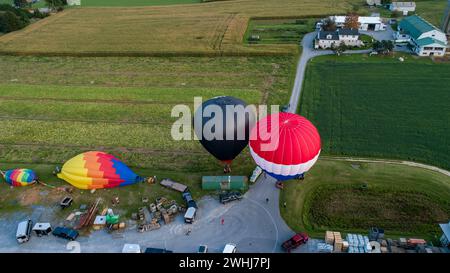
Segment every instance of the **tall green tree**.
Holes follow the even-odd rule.
[[[45,1],[47,5],[50,9],[55,10],[59,8],[63,7],[68,4],[66,0],[45,0]]]
[[[18,16],[17,16],[13,13],[9,11],[0,11],[0,32],[5,33],[7,33],[18,30],[24,27],[25,25]]]

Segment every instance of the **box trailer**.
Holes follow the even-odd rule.
[[[247,188],[248,182],[248,178],[245,176],[203,176],[202,179],[202,189],[205,190],[244,190]]]

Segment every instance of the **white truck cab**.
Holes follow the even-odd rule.
[[[186,212],[184,216],[185,222],[188,223],[193,223],[195,218],[196,212],[197,211],[195,207],[189,207]]]

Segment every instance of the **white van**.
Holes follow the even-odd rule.
[[[226,244],[224,248],[223,253],[235,253],[236,251],[236,245],[231,243],[227,243],[229,244]]]
[[[184,216],[185,222],[188,223],[193,223],[194,221],[194,220],[196,213],[196,208],[194,207],[189,207],[186,212]]]
[[[18,224],[18,226],[16,234],[16,239],[19,244],[25,243],[25,242],[29,241],[31,235],[32,227],[32,221],[30,220],[26,220],[28,221],[23,221]]]

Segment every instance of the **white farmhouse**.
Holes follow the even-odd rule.
[[[359,25],[360,23],[359,30],[362,31],[382,31],[386,29],[386,25],[382,22],[381,17],[377,16],[359,16],[358,19]],[[333,20],[338,28],[343,28],[345,24],[346,18],[346,16],[330,16],[330,19]]]
[[[336,31],[322,31],[324,30],[319,31],[316,37],[314,45],[315,49],[327,49],[339,46],[340,44],[344,44],[351,47],[359,47],[362,45],[362,41],[360,39],[360,35],[358,30],[354,29],[339,29]]]
[[[416,7],[416,3],[414,2],[393,2],[389,5],[389,9],[392,11],[397,11],[402,12],[403,15],[408,15],[408,13],[412,13],[415,12]]]
[[[444,56],[448,44],[446,35],[440,30],[421,17],[416,15],[412,15],[403,19],[398,26],[398,30],[395,34],[396,42],[401,41],[405,41],[410,44],[414,53],[420,56]]]

